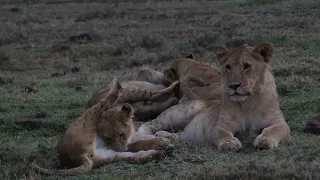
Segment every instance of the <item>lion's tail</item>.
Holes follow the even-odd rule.
[[[192,81],[198,85],[199,86],[204,86],[209,85],[206,82],[201,79],[194,76],[185,76],[180,82],[180,86],[181,90],[186,97],[187,99],[192,100],[199,100],[203,99],[201,98],[191,90],[191,89],[188,82],[191,81]]]
[[[47,169],[37,166],[39,165],[33,164],[32,163],[31,168],[36,170],[40,172],[40,173],[54,175],[70,175],[68,176],[79,175],[84,174],[88,172],[92,169],[93,165],[93,163],[91,159],[87,158],[85,158],[85,160],[81,166],[69,169],[63,169],[57,170]]]

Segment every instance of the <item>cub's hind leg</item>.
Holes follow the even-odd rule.
[[[149,150],[143,150],[136,152],[117,152],[108,149],[102,148],[103,149],[98,149],[96,150],[96,154],[92,157],[94,164],[95,168],[103,165],[121,161],[126,161],[139,164],[145,163],[153,159],[159,159],[165,157],[166,154],[165,151],[158,151],[153,149]]]
[[[139,102],[139,103],[132,104],[135,110],[135,117],[137,117],[139,121],[146,121],[156,117],[161,113],[172,106],[177,104],[178,103],[178,99],[176,97],[172,97],[167,100],[163,102],[152,102],[152,104],[150,105],[144,105]]]
[[[211,104],[211,102],[199,100],[190,100],[192,101],[187,101],[182,103],[171,107],[165,111],[160,114],[157,118],[149,122],[143,124],[139,127],[138,131],[139,133],[148,134],[152,135],[153,134],[161,130],[166,130],[164,131],[173,130],[180,130],[185,128],[186,126],[193,118],[196,115]]]
[[[137,80],[140,81],[145,81],[155,84],[163,84],[164,80],[164,74],[161,72],[159,72],[155,70],[154,70],[146,67],[142,67],[138,72]]]

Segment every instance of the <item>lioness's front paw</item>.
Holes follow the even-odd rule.
[[[157,151],[165,152],[165,154],[170,155],[172,154],[174,149],[174,145],[170,143],[170,140],[166,138],[165,138],[160,137],[155,139],[154,138],[155,142],[153,145],[152,149],[156,150]]]
[[[254,141],[254,145],[257,149],[261,150],[270,149],[276,148],[278,145],[278,141],[275,139],[265,137],[260,134]]]
[[[234,137],[234,138],[220,143],[218,146],[219,151],[231,151],[235,152],[239,151],[242,147],[242,145],[240,141],[238,140],[240,139],[238,139]]]

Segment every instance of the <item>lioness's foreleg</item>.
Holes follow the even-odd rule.
[[[278,143],[283,140],[286,139],[290,138],[290,129],[287,123],[283,121],[281,121],[281,122],[273,124],[263,129],[262,133],[259,135],[257,137],[254,141],[254,146],[259,149],[272,149],[278,146]]]
[[[239,126],[235,121],[229,120],[233,117],[228,116],[224,116],[220,114],[217,123],[212,132],[212,139],[213,143],[217,146],[220,151],[237,151],[241,149],[242,145],[238,138],[237,139],[234,135],[237,130],[237,126]],[[229,112],[223,112],[225,113],[223,114],[227,113]]]
[[[192,101],[187,101],[176,105],[171,107],[165,111],[160,114],[157,118],[151,121],[141,125],[138,130],[139,133],[148,134],[153,134],[161,130],[180,130],[185,128],[185,127],[193,118],[196,115],[205,108],[209,106],[212,103],[200,100],[190,100]]]

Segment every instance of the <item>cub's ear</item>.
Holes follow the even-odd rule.
[[[252,52],[256,53],[262,56],[263,57],[265,62],[268,63],[270,62],[270,56],[271,58],[274,52],[274,49],[272,45],[269,43],[261,43],[263,44],[256,45],[254,48]]]
[[[127,103],[125,103],[122,108],[121,111],[121,112],[125,112],[128,116],[129,117],[133,116],[134,112],[134,111],[131,105]]]
[[[215,55],[221,65],[222,64],[225,62],[226,58],[226,57],[229,53],[229,50],[226,48],[218,46],[219,47],[215,47],[214,50]]]
[[[184,58],[194,59],[194,58],[193,54],[190,53],[189,55]]]
[[[107,97],[107,102],[109,102],[109,104],[115,105],[119,99],[122,93],[122,86],[117,78],[115,77],[112,81],[111,86],[112,84],[112,86],[108,93],[106,99]]]

